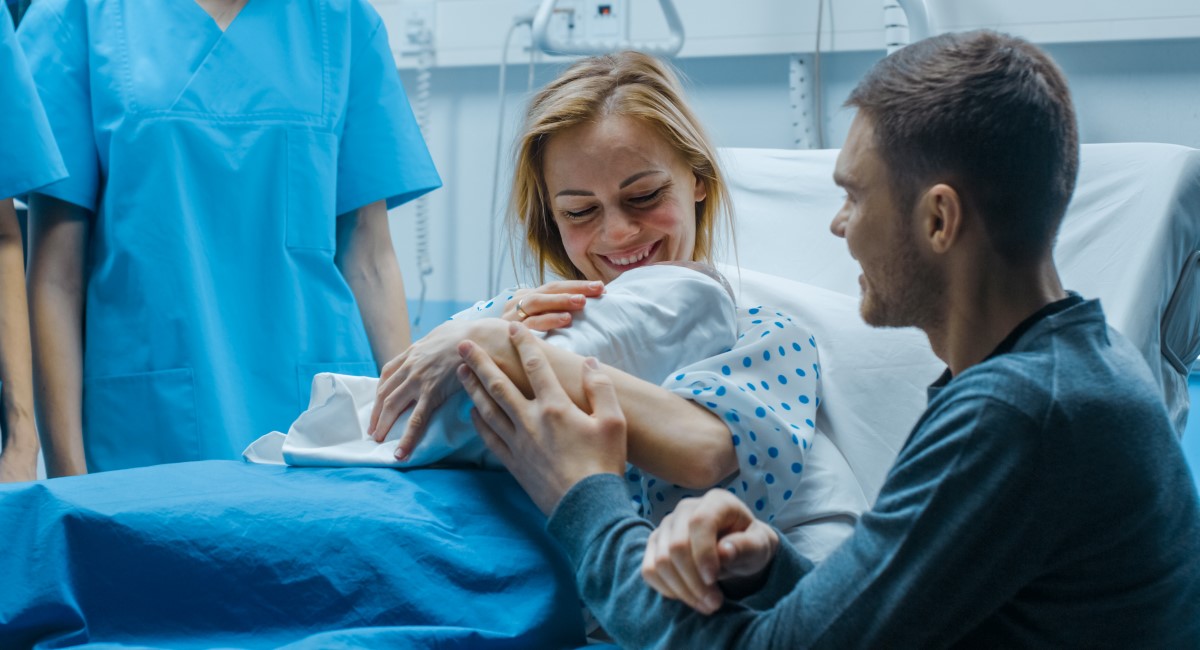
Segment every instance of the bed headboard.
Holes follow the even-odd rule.
[[[837,150],[781,150],[725,148],[720,153],[735,210],[736,256],[727,250],[722,261],[742,268],[740,282],[744,299],[756,302],[772,301],[805,313],[828,344],[821,348],[829,393],[825,401],[832,437],[843,436],[839,443],[872,499],[893,457],[925,405],[924,386],[935,378],[940,367],[922,334],[913,330],[873,330],[856,318],[859,267],[828,227],[844,196],[831,180]],[[1055,249],[1056,262],[1066,287],[1101,300],[1109,321],[1141,350],[1162,390],[1178,432],[1183,432],[1188,412],[1187,370],[1200,352],[1200,150],[1165,144],[1083,144],[1077,188],[1063,223]],[[870,450],[882,444],[893,453],[885,459]]]

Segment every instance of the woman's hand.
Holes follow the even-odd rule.
[[[457,349],[458,343],[467,338],[489,339],[491,334],[498,334],[507,345],[507,323],[498,319],[485,319],[477,321],[446,321],[383,366],[367,433],[378,442],[382,442],[400,415],[411,408],[412,412],[405,430],[397,446],[396,459],[405,460],[422,437],[432,414],[460,387],[454,371],[461,362]]]
[[[534,289],[521,289],[515,292],[512,299],[506,304],[501,318],[515,322],[521,322],[527,327],[534,330],[545,331],[569,326],[572,320],[572,312],[583,309],[587,297],[598,297],[603,293],[604,283],[597,281],[552,281]]]
[[[775,556],[779,542],[778,534],[770,526],[755,518],[746,505],[725,489],[712,489],[702,497],[683,500],[651,535],[647,542],[641,571],[646,582],[666,598],[679,600],[707,616],[718,610],[725,599],[717,581],[736,584],[737,591],[750,591],[761,582],[764,570]]]

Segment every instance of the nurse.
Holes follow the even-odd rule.
[[[40,0],[25,15],[19,34],[71,177],[42,189],[31,204],[31,297],[40,419],[50,476],[200,459],[233,458],[256,436],[285,428],[306,405],[311,379],[319,371],[370,375],[410,343],[403,287],[389,232],[386,210],[441,186],[398,79],[382,21],[365,0],[281,1]]]
[[[0,97],[5,101],[0,107],[0,204],[0,408],[3,439],[0,454],[0,483],[35,480],[39,446],[34,418],[29,332],[22,236],[11,197],[64,178],[66,172],[30,75],[26,60],[16,40],[7,6],[0,5]]]

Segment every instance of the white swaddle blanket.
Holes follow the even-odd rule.
[[[591,299],[569,327],[545,334],[545,341],[584,356],[595,356],[598,360],[657,385],[677,369],[728,350],[737,338],[737,318],[732,296],[720,281],[694,269],[672,265],[654,265],[631,270],[608,284],[602,297]],[[443,464],[499,466],[475,432],[469,416],[471,404],[465,392],[458,391],[433,415],[425,434],[406,462],[395,460],[393,453],[408,422],[407,412],[396,421],[382,444],[366,435],[378,379],[323,373],[314,376],[309,408],[291,425],[287,435],[274,431],[256,440],[242,454],[249,462],[303,466],[358,466],[413,467]],[[502,297],[456,315],[457,320],[498,316],[506,299]]]

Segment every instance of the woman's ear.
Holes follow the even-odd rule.
[[[706,181],[698,175],[694,173],[695,182],[694,201],[697,203],[706,199],[707,195]]]
[[[961,237],[964,224],[961,198],[953,187],[945,184],[938,184],[928,189],[918,202],[918,207],[924,235],[932,251],[940,254],[949,251]]]

